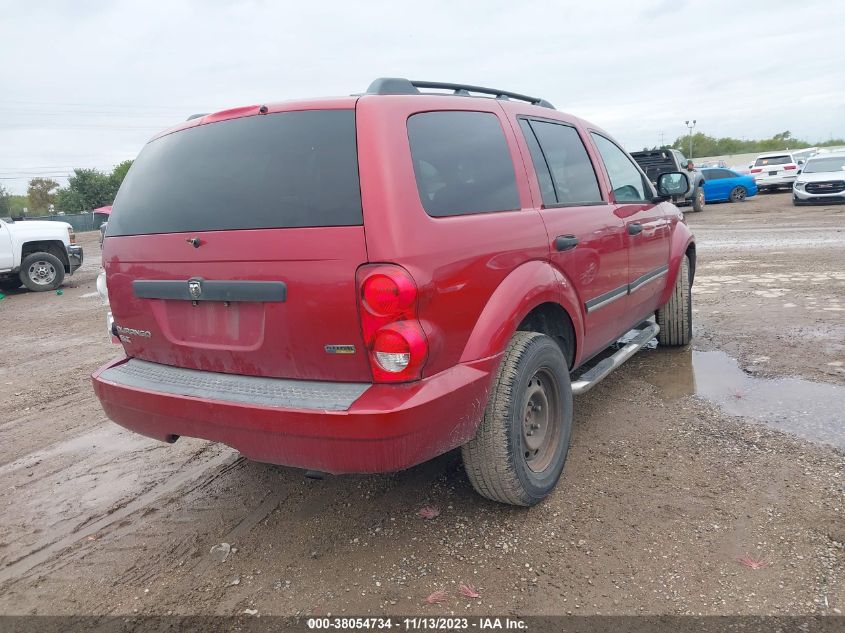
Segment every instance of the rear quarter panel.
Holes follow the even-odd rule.
[[[357,117],[362,200],[367,238],[367,251],[371,262],[394,262],[406,268],[414,278],[419,289],[419,314],[429,342],[429,358],[423,372],[427,377],[472,356],[490,355],[504,348],[511,333],[499,331],[492,346],[477,345],[465,354],[468,342],[492,296],[507,278],[529,262],[536,262],[538,271],[548,264],[549,250],[548,235],[532,199],[526,178],[525,166],[506,116],[495,100],[444,97],[364,96],[357,103]],[[498,117],[514,164],[521,210],[448,217],[429,217],[422,206],[416,183],[407,132],[407,119],[415,113],[442,110],[468,110],[491,113]],[[529,305],[534,288],[545,285],[551,278],[547,275],[541,278],[531,278],[528,286],[515,286],[507,301],[511,310]]]

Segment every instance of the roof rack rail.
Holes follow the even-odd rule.
[[[440,82],[410,80],[402,78],[378,78],[370,84],[365,94],[386,95],[403,95],[422,94],[419,88],[452,90],[454,95],[465,96],[471,96],[470,92],[491,95],[498,99],[514,99],[527,102],[538,106],[555,109],[551,103],[544,99],[498,89],[470,85]]]

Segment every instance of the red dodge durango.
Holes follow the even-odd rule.
[[[690,292],[696,260],[693,237],[670,198],[688,188],[684,173],[661,174],[655,187],[613,137],[591,124],[558,111],[543,99],[482,87],[388,78],[376,80],[363,95],[242,107],[195,117],[151,139],[134,163],[117,196],[104,238],[103,257],[110,308],[110,331],[125,354],[94,372],[93,386],[109,418],[130,430],[171,443],[181,435],[223,442],[255,460],[338,474],[398,471],[461,446],[468,479],[483,496],[506,503],[532,506],[550,493],[561,475],[569,446],[573,395],[583,393],[656,336],[662,345],[688,345],[692,335]]]

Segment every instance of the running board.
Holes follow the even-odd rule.
[[[611,356],[602,360],[571,383],[572,395],[580,395],[586,393],[595,386],[657,336],[660,330],[659,326],[653,322],[646,322],[634,329],[640,332],[636,336]]]

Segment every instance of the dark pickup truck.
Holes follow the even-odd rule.
[[[704,210],[705,202],[703,187],[704,181],[703,173],[692,167],[692,163],[679,150],[671,149],[662,150],[648,150],[636,152],[630,154],[643,170],[653,184],[657,182],[658,175],[665,173],[682,171],[688,175],[689,187],[687,193],[683,196],[679,196],[672,201],[677,205],[690,204],[696,212]]]

